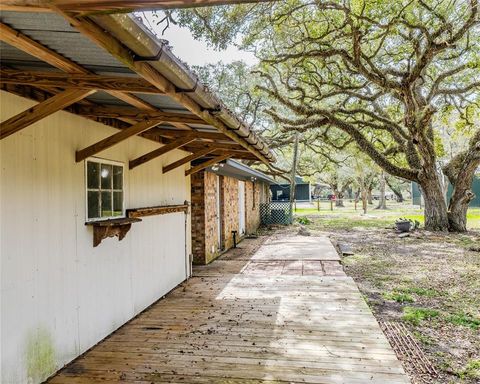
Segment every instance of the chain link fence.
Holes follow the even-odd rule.
[[[280,224],[287,225],[292,223],[292,217],[290,203],[288,202],[271,202],[267,203],[260,203],[260,216],[262,225]]]

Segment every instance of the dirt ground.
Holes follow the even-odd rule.
[[[372,225],[366,217],[360,220],[346,218],[340,215],[306,216],[307,220],[297,217],[297,223],[288,230],[299,231],[298,219],[312,235],[320,234],[329,236],[335,244],[345,244],[351,247],[353,255],[343,257],[343,264],[347,274],[354,278],[378,321],[395,321],[405,324],[438,373],[437,375],[423,375],[407,364],[405,368],[410,375],[413,383],[480,383],[480,252],[473,250],[480,246],[480,230],[471,231],[466,234],[441,234],[418,230],[409,237],[402,238],[392,229],[377,225],[378,221]]]

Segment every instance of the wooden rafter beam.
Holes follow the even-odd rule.
[[[226,154],[223,154],[206,161],[191,168],[185,171],[185,176],[188,176],[204,169],[210,166],[220,162],[232,156],[231,152]]]
[[[213,148],[217,151],[221,150],[236,151],[236,157],[244,157],[250,155],[255,156],[233,141],[227,142],[228,138],[220,133],[195,131],[182,129],[178,137],[183,137],[188,134],[194,134],[198,135],[197,140],[182,147],[189,152],[196,152],[204,149],[206,145]],[[23,85],[5,84],[0,84],[0,88],[11,93],[40,102],[42,102],[55,95],[53,93]],[[167,144],[177,137],[174,133],[178,132],[178,130],[154,127],[140,134],[142,136],[153,141],[160,142]],[[127,124],[117,119],[91,116],[84,116],[90,119],[118,129],[124,130],[130,128]],[[78,114],[78,105],[74,105],[63,109],[69,112]],[[165,131],[168,134],[162,135]],[[182,125],[180,122],[178,125]]]
[[[195,135],[183,137],[173,141],[157,149],[152,151],[129,162],[129,169],[132,169],[151,160],[178,148],[196,139]]]
[[[0,140],[56,112],[78,101],[95,92],[92,90],[82,90],[76,89],[74,90],[67,90],[52,97],[8,119],[0,124]]]
[[[0,68],[0,82],[3,83],[27,85],[38,87],[55,87],[67,89],[71,88],[82,89],[93,89],[97,90],[161,94],[159,90],[142,78],[135,77],[119,76],[109,76],[88,74],[43,72],[31,72]]]
[[[81,66],[39,43],[33,40],[27,36],[3,23],[0,23],[0,40],[45,62],[59,69],[68,73],[88,73],[88,71]]]
[[[207,147],[203,149],[190,155],[171,163],[163,167],[163,173],[166,173],[172,170],[189,162],[193,161],[202,157],[216,150],[215,149],[211,147]]]
[[[183,137],[188,135],[191,131],[183,130],[178,130],[159,128],[155,128],[154,132],[160,136],[169,137]],[[219,140],[225,140],[230,141],[231,139],[225,136],[223,133],[213,132],[197,131],[200,137],[204,139]]]
[[[91,74],[91,72],[80,65],[37,42],[27,36],[3,23],[0,23],[0,39],[8,44],[33,56],[65,72],[75,74]],[[157,109],[153,107],[148,103],[135,96],[125,92],[115,91],[107,91],[113,96],[137,108],[155,111]]]
[[[79,162],[91,156],[115,145],[131,137],[141,133],[161,123],[163,120],[147,120],[133,125],[128,128],[114,134],[102,140],[83,149],[76,152],[76,162]]]
[[[190,113],[174,113],[155,111],[140,110],[135,108],[128,107],[108,106],[77,106],[76,111],[79,115],[109,118],[118,118],[134,120],[155,119],[161,119],[166,122],[172,122],[188,124],[205,124],[205,122],[196,116]]]
[[[38,102],[42,102],[58,93],[60,93],[55,90],[47,89],[41,89],[23,85],[5,84],[0,83],[0,89],[7,92]],[[116,119],[107,118],[85,117],[93,121],[96,121],[108,126],[118,129],[123,129],[127,128],[132,124]],[[64,108],[64,110],[70,113],[77,114],[75,110],[76,104],[68,107]],[[80,102],[86,102],[91,103],[86,99],[84,99]]]
[[[202,148],[206,145],[210,146],[217,149],[232,150],[236,150],[248,153],[249,151],[245,149],[236,143],[221,143],[209,141],[201,141],[200,142],[201,138],[200,136],[199,140],[189,144],[189,147],[194,148]]]
[[[252,3],[273,0],[140,0],[136,1],[132,0],[81,0],[77,1],[67,0],[2,0],[0,4],[0,10],[23,12],[51,12],[53,7],[67,11],[81,12],[82,14],[97,13],[121,13],[146,10],[202,7],[235,4]]]
[[[194,123],[214,125],[226,139],[232,140],[251,152],[258,158],[265,162],[267,161],[264,155],[230,130],[225,124],[209,111],[204,109],[184,93],[178,93],[175,87],[164,77],[147,63],[135,63],[130,56],[123,56],[128,52],[122,44],[91,21],[87,21],[100,35],[93,39],[116,57],[123,61],[160,91],[166,93],[175,100],[184,105],[197,116],[199,120],[187,120],[183,115],[181,121],[169,121],[174,125]],[[69,60],[18,32],[3,24],[0,24],[0,39],[45,61],[54,66],[70,73],[85,74],[91,74],[88,70]],[[135,96],[123,91],[110,90],[109,93],[122,100],[142,110],[157,111],[156,108]],[[92,110],[86,112],[85,117],[100,120],[116,119],[125,121],[132,124],[145,118],[156,118],[145,116],[138,116],[134,119],[128,116],[115,116],[91,115]],[[89,20],[84,18],[77,19],[62,13],[71,23],[78,27],[78,20]],[[114,41],[117,45],[109,49],[104,44]],[[80,28],[83,33],[92,38],[86,31]],[[77,105],[73,113],[82,114],[77,112]],[[137,71],[139,66],[142,71]]]
[[[95,18],[95,22],[86,17],[73,17],[67,13],[58,11],[71,23],[72,26],[103,48],[113,56],[144,78],[174,100],[182,105],[192,113],[196,115],[208,124],[211,125],[234,141],[238,142],[241,146],[253,153],[258,159],[265,163],[270,162],[263,153],[234,132],[213,112],[204,108],[193,98],[183,92],[179,92],[175,85],[147,62],[136,61],[131,49],[127,48],[126,44],[132,43],[137,38],[133,32],[129,30],[129,41],[123,43],[96,23],[101,21],[102,23],[109,24],[109,28],[122,28],[111,16],[102,15]],[[127,29],[131,26],[123,25]]]

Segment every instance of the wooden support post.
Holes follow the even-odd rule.
[[[320,198],[318,198],[317,201],[317,210],[320,211]]]
[[[188,156],[178,160],[163,167],[163,173],[166,173],[186,163],[193,161],[210,153],[216,150],[215,149],[215,148],[208,147],[204,149],[194,153]]]
[[[333,210],[333,200],[330,200],[330,208],[332,212]]]
[[[56,112],[82,99],[95,92],[94,90],[82,90],[76,89],[74,90],[68,90],[60,93],[8,119],[0,124],[0,140]]]
[[[167,144],[157,149],[152,151],[129,162],[129,169],[132,169],[136,167],[162,155],[170,151],[178,148],[196,139],[196,135],[192,135],[190,136],[182,137]]]
[[[161,123],[163,120],[147,120],[131,126],[104,139],[83,149],[76,152],[76,162],[79,162],[87,158],[112,146],[132,136],[136,135],[145,131]]]
[[[200,164],[185,171],[185,175],[187,176],[197,172],[210,166],[220,162],[232,156],[232,154],[224,154],[211,159]]]
[[[297,130],[295,133],[293,158],[292,162],[290,191],[290,197],[289,202],[290,214],[289,221],[290,219],[290,224],[293,223],[293,210],[297,211],[296,210],[296,201],[295,201],[296,197],[296,171],[298,163],[298,151],[299,137],[299,133]]]

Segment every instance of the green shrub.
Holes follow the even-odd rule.
[[[303,225],[307,225],[312,223],[312,222],[309,218],[305,216],[302,216],[297,218],[297,222]]]
[[[418,331],[413,331],[413,334],[417,340],[426,345],[432,345],[434,344],[434,340],[430,337],[427,335],[423,334]]]
[[[394,291],[387,293],[383,293],[382,296],[387,300],[391,300],[395,301],[399,303],[410,303],[414,302],[413,296],[409,295],[411,294]]]
[[[473,379],[480,379],[480,360],[476,359],[478,360],[470,360],[467,364],[464,369],[458,372],[457,373],[457,377],[458,376],[462,379],[470,378]]]
[[[446,320],[451,323],[456,325],[468,327],[474,330],[478,330],[480,327],[480,319],[464,313],[457,313],[459,314],[454,314],[447,317]]]
[[[417,287],[408,287],[406,288],[401,288],[399,291],[407,293],[412,293],[418,295],[418,296],[433,297],[439,296],[440,294],[439,292],[433,289]]]
[[[403,311],[404,313],[402,319],[411,323],[415,325],[419,325],[421,321],[425,320],[429,320],[433,318],[438,317],[439,313],[438,311],[426,308],[405,307]]]

